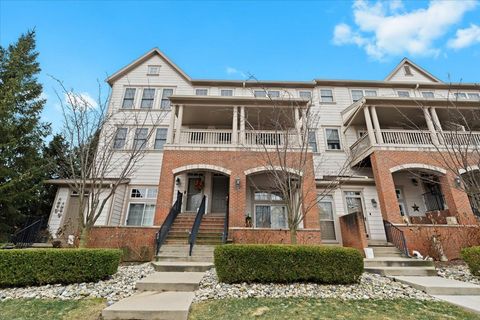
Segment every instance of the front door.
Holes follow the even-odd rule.
[[[219,175],[213,175],[212,180],[212,202],[211,213],[226,213],[227,207],[227,200],[229,185],[229,179],[227,176]]]
[[[370,236],[370,234],[368,225],[368,221],[365,216],[363,208],[362,197],[361,192],[359,191],[346,191],[345,194],[345,199],[346,201],[348,214],[354,213],[358,214],[363,218],[364,222],[365,232],[368,239]]]
[[[203,175],[197,175],[193,176],[189,176],[188,179],[187,197],[186,206],[186,212],[196,212],[200,206],[202,200],[203,194],[203,188],[204,184]]]

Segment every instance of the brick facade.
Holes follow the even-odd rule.
[[[242,243],[265,244],[291,244],[291,239],[289,230],[271,229],[236,228],[232,228],[229,234],[234,243]],[[320,230],[316,229],[312,230],[307,229],[297,230],[297,244],[304,244],[315,245],[321,244],[321,237]]]
[[[245,227],[245,218],[247,198],[247,176],[244,171],[263,166],[268,162],[265,160],[266,152],[242,151],[217,151],[165,150],[163,157],[156,211],[154,225],[161,225],[166,217],[172,205],[174,186],[174,176],[173,172],[178,168],[186,166],[193,165],[201,171],[202,165],[206,165],[206,171],[210,171],[211,166],[217,166],[225,169],[231,172],[229,190],[229,227]],[[306,205],[316,202],[316,189],[313,168],[313,158],[309,153],[306,167],[303,173],[303,179],[304,183],[303,190],[304,197]],[[306,213],[304,221],[304,228],[320,230],[319,214],[317,206],[311,206],[312,208]],[[289,160],[293,163],[298,159],[299,153],[289,153]],[[237,190],[235,183],[235,179],[240,179],[240,186]],[[272,153],[271,158],[278,158],[278,155]],[[295,168],[294,164],[290,167]]]
[[[364,252],[363,248],[366,248],[368,245],[367,239],[365,231],[365,223],[363,218],[360,214],[356,213],[357,214],[348,214],[343,216],[339,218],[341,232],[342,234],[343,246],[355,248],[359,250],[363,256]]]

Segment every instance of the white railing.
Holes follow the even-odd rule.
[[[429,131],[415,130],[391,130],[387,129],[385,130],[381,130],[383,141],[386,144],[400,144],[407,145],[411,144],[416,145],[432,145],[431,135]]]
[[[441,140],[442,144],[448,145],[467,146],[480,146],[480,132],[468,131],[469,132],[455,131],[444,131],[438,134]]]
[[[359,155],[364,151],[370,146],[370,141],[368,135],[368,133],[366,133],[355,142],[350,148],[352,155],[355,157]]]
[[[181,129],[180,134],[180,144],[195,145],[228,145],[232,143],[232,130],[225,130],[203,129]]]
[[[269,147],[278,146],[297,147],[300,145],[299,140],[299,136],[297,132],[277,131],[245,131],[245,144],[249,146],[256,146]]]

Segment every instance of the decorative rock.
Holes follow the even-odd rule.
[[[456,264],[451,263],[447,264],[440,264],[436,266],[437,270],[438,276],[450,279],[468,282],[475,284],[480,285],[480,278],[476,277],[471,274],[469,269],[466,265],[462,264]]]
[[[426,294],[407,285],[396,282],[389,278],[374,274],[366,273],[363,274],[359,283],[350,285],[323,285],[312,283],[276,284],[260,284],[256,283],[250,284],[245,283],[231,284],[219,283],[215,269],[208,270],[200,283],[199,289],[195,293],[195,297],[194,302],[215,299],[259,297],[270,297],[274,298],[295,297],[330,298],[337,298],[345,300],[356,299],[387,299],[406,298],[422,300],[434,300],[434,298]]]
[[[31,287],[13,288],[0,289],[0,301],[8,299],[27,298],[52,299],[66,300],[71,299],[75,300],[85,298],[102,298],[107,299],[107,305],[111,304],[124,298],[132,295],[136,292],[135,287],[135,282],[154,272],[154,270],[150,263],[145,264],[124,266],[119,267],[117,273],[110,278],[106,280],[93,283],[82,283],[66,285],[57,284]]]

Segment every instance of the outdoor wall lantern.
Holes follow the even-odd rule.
[[[371,203],[373,207],[373,208],[377,208],[377,201],[375,199],[371,199]]]
[[[459,176],[456,176],[455,179],[455,184],[457,188],[461,187],[461,180]]]
[[[236,177],[238,178],[235,178],[235,186],[236,190],[239,190],[240,188],[240,178]]]
[[[178,186],[182,185],[181,184],[181,180],[178,176],[175,181],[175,184]]]

